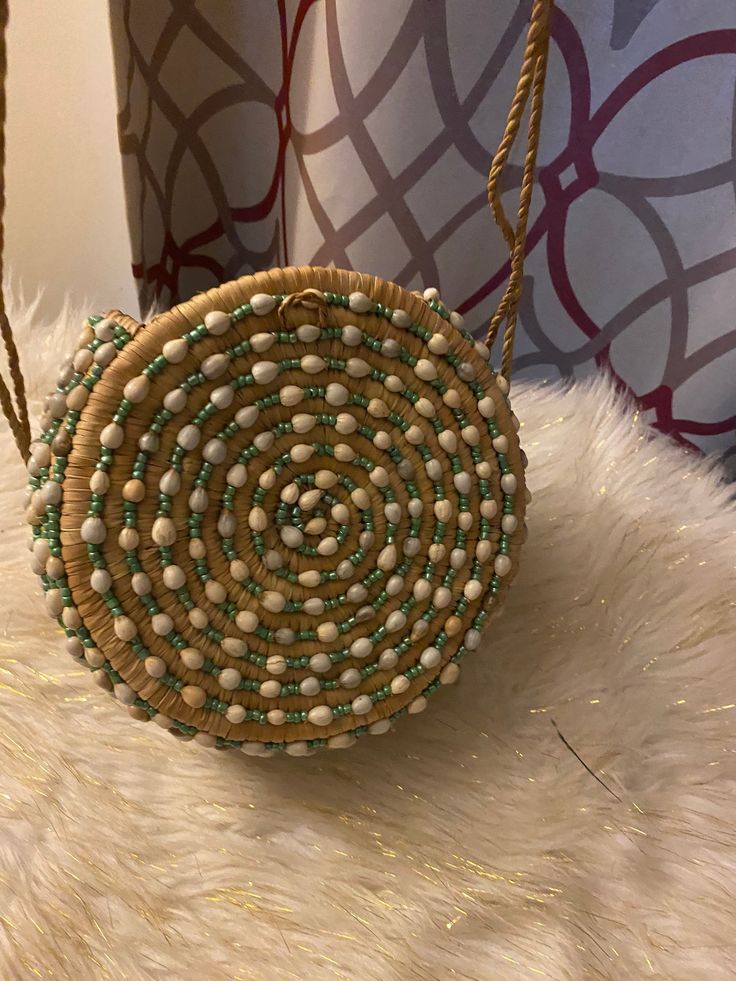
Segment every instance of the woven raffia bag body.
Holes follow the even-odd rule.
[[[62,624],[68,651],[139,720],[155,722],[175,735],[256,755],[305,755],[322,746],[347,747],[360,735],[384,733],[400,715],[421,713],[431,695],[457,680],[463,658],[476,649],[516,572],[525,526],[524,462],[505,378],[491,370],[488,345],[473,339],[432,289],[418,295],[369,274],[303,266],[258,273],[212,289],[142,325],[116,311],[90,319],[46,406],[42,436],[27,447],[31,490],[27,514],[33,530],[32,561],[44,587],[47,612]],[[518,124],[511,116],[489,180],[492,204],[510,247],[511,277],[487,340],[505,323],[505,369],[510,360],[531,182],[515,230],[506,223],[495,188]],[[535,5],[520,84],[532,96],[526,172],[533,173],[546,53],[548,3]],[[13,427],[23,437],[22,410]]]

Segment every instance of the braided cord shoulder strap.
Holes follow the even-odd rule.
[[[532,8],[520,74],[501,141],[491,163],[487,186],[488,200],[495,220],[503,235],[509,250],[510,272],[508,283],[487,330],[486,343],[492,346],[503,324],[503,346],[500,372],[509,380],[512,371],[513,348],[522,285],[528,220],[534,181],[534,175],[540,132],[549,41],[549,22],[554,0],[534,0]],[[527,141],[515,228],[511,226],[502,205],[500,183],[511,150],[520,131],[523,114],[531,97],[531,102],[527,130]]]
[[[24,462],[28,459],[31,435],[24,379],[20,367],[19,356],[5,308],[4,292],[2,288],[4,240],[5,169],[6,76],[7,66],[6,28],[8,17],[8,0],[0,0],[0,333],[6,351],[9,371],[9,383],[0,375],[0,406],[9,423],[16,444]],[[11,392],[11,385],[15,395],[15,406]]]

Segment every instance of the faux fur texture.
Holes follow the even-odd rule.
[[[305,759],[260,760],[179,743],[156,727],[133,723],[62,650],[58,631],[45,616],[26,550],[27,531],[21,522],[23,471],[3,431],[0,701],[0,977],[96,979],[496,979],[732,979],[736,970],[736,788],[734,612],[734,513],[730,490],[711,466],[652,434],[604,381],[567,388],[517,386],[515,396],[535,499],[522,569],[502,619],[493,626],[483,648],[466,661],[459,686],[436,696],[425,715],[404,720],[394,733]],[[27,371],[39,390],[50,386],[66,327],[41,332],[19,324]],[[592,776],[558,735],[552,720],[569,744],[609,789]]]

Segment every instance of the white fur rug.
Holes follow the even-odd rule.
[[[66,655],[46,615],[29,564],[21,520],[23,472],[3,430],[0,692],[0,977],[95,979],[465,979],[732,979],[736,968],[736,657],[734,624],[736,512],[716,470],[652,434],[603,382],[571,388],[517,388],[516,399],[535,497],[523,567],[503,618],[464,670],[461,684],[391,734],[309,758],[254,759],[176,742],[158,728],[131,722]],[[65,329],[44,332],[16,324],[36,388],[50,386]],[[558,735],[552,722],[608,789],[592,776]],[[82,319],[69,317],[73,337]]]

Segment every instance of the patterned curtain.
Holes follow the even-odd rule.
[[[412,288],[434,284],[477,332],[483,331],[507,273],[500,234],[493,228],[483,192],[489,159],[498,139],[518,70],[529,3],[480,0],[169,0],[111,0],[121,142],[134,266],[143,308],[168,304],[259,267],[308,263],[365,269]],[[661,429],[708,452],[733,452],[736,423],[736,184],[734,94],[736,83],[736,6],[732,0],[559,0],[553,18],[547,94],[516,367],[521,375],[574,377],[595,368],[611,371]],[[519,156],[508,181],[507,209],[512,209],[520,177]]]

